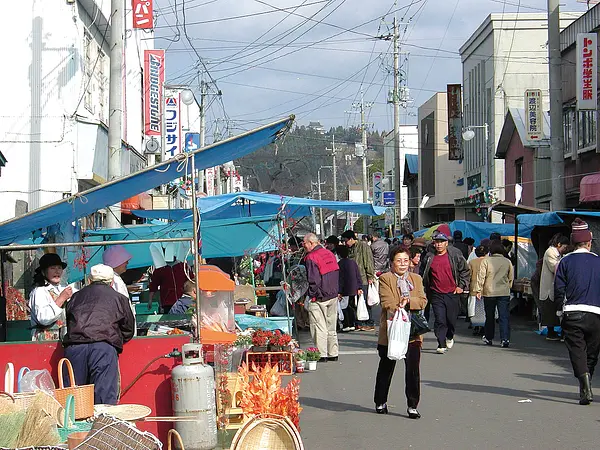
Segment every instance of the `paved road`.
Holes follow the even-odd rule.
[[[398,363],[390,393],[388,415],[374,414],[373,391],[378,359],[374,349],[376,345],[376,333],[357,332],[340,335],[341,353],[339,363],[320,363],[317,371],[301,374],[301,427],[306,450],[335,449],[493,449],[587,449],[600,447],[600,383],[598,387],[598,403],[586,407],[577,405],[578,395],[577,380],[573,377],[564,344],[547,341],[533,332],[536,324],[520,322],[514,326],[510,349],[483,346],[478,338],[473,337],[464,322],[460,323],[455,347],[443,356],[435,353],[436,343],[432,332],[426,336],[421,364],[422,394],[419,410],[423,416],[419,421],[406,418],[403,365]],[[302,333],[301,342],[309,339],[308,334]],[[524,404],[519,400],[532,400]]]

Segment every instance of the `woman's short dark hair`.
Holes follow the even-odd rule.
[[[552,238],[549,243],[549,246],[557,247],[559,245],[569,245],[570,241],[568,237],[560,233],[556,233]]]
[[[473,238],[469,237],[463,239],[463,243],[467,245],[474,245],[475,241]]]
[[[407,239],[407,238],[411,240],[411,241],[414,240],[414,235],[412,233],[408,233],[403,236],[403,239]]]
[[[343,258],[348,258],[349,254],[349,247],[345,246],[346,245],[336,246],[336,252],[340,258],[345,259]]]
[[[410,258],[413,259],[416,255],[420,255],[422,252],[422,248],[414,246],[412,248],[411,246],[409,250],[410,254]]]
[[[487,247],[483,245],[479,245],[475,250],[475,254],[477,257],[481,257],[484,256],[489,253],[489,251]]]
[[[490,245],[490,253],[491,255],[498,254],[505,255],[505,251],[506,251],[501,241],[497,240],[493,240],[491,244]]]
[[[405,247],[403,246],[396,246],[391,249],[389,257],[390,257],[390,261],[394,260],[396,255],[402,253],[404,253],[411,257],[410,251]]]

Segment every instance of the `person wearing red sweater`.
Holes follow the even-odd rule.
[[[190,266],[184,262],[173,261],[165,266],[155,269],[151,276],[151,281],[149,287],[150,295],[148,303],[148,310],[152,306],[155,294],[158,290],[160,293],[160,312],[164,314],[168,314],[171,308],[184,293],[184,286],[185,282],[194,278],[193,272]]]

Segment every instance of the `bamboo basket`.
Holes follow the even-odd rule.
[[[74,398],[75,404],[75,418],[78,420],[86,419],[94,415],[94,384],[78,386],[76,384],[72,366],[70,362],[67,358],[62,358],[58,364],[58,379],[59,387],[55,391],[55,397],[64,408],[66,408],[67,397],[71,394]],[[70,387],[64,387],[63,374],[63,365],[66,364],[70,383]]]
[[[8,362],[5,367],[5,374],[4,391],[12,396],[15,404],[20,409],[24,410],[28,408],[32,403],[35,397],[36,393],[34,392],[23,392],[25,393],[14,392],[15,381],[14,370],[14,366],[12,362]]]
[[[296,428],[293,424],[287,417],[271,414],[262,414],[254,417],[241,428],[237,432],[233,439],[230,450],[304,450],[303,444],[300,436]]]

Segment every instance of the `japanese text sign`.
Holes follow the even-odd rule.
[[[136,29],[153,29],[153,0],[132,0],[133,28]]]
[[[181,152],[181,125],[179,93],[174,93],[165,96],[165,154],[167,158],[171,158]]]
[[[462,121],[462,86],[459,84],[448,84],[447,89],[448,128],[449,160],[463,160]]]
[[[377,206],[381,206],[383,203],[383,176],[381,172],[374,172],[373,175],[373,205]]]
[[[527,139],[534,141],[543,139],[543,119],[542,91],[538,89],[532,89],[530,90],[526,90],[525,95],[525,123],[527,135]]]
[[[577,35],[577,43],[576,47],[577,55],[577,110],[597,110],[597,73],[598,69],[597,44],[597,33],[581,33]]]

